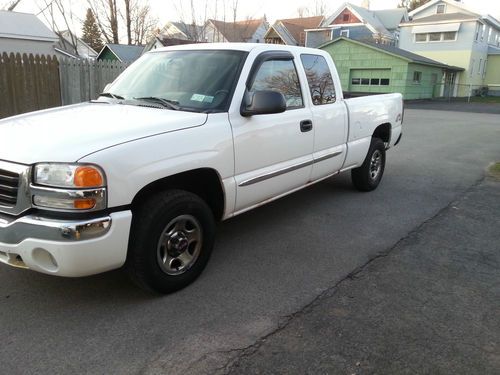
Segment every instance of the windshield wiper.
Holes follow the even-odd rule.
[[[134,97],[135,100],[139,100],[152,102],[161,104],[165,107],[174,110],[180,110],[180,106],[177,104],[180,104],[176,101],[171,100],[158,97]]]
[[[119,95],[108,92],[102,92],[104,93],[100,93],[99,96],[103,96],[108,97],[119,100],[124,100],[125,98]]]

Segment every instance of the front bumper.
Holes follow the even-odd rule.
[[[26,268],[44,273],[69,277],[77,277],[95,274],[121,267],[126,259],[129,235],[132,216],[131,211],[121,211],[104,216],[86,220],[56,220],[33,215],[27,215],[16,219],[0,214],[0,261],[15,267]]]

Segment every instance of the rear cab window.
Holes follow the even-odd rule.
[[[311,54],[302,54],[301,59],[306,75],[312,101],[314,105],[322,105],[334,103],[336,102],[336,94],[333,80],[330,69],[326,60],[323,56]]]

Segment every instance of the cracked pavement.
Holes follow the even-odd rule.
[[[458,200],[452,203],[403,239],[386,253],[374,258],[354,273],[347,277],[289,320],[280,329],[229,359],[214,373],[229,374],[411,374],[489,374],[500,373],[500,213],[500,181],[488,179],[474,186]]]
[[[471,364],[466,359],[484,359],[476,368],[494,363],[496,346],[483,345],[498,329],[498,281],[483,294],[467,292],[460,277],[468,275],[475,289],[490,274],[478,266],[476,275],[468,271],[478,264],[499,266],[489,253],[433,253],[420,256],[416,250],[409,252],[397,247],[414,246],[422,228],[429,231],[443,214],[481,179],[488,163],[500,159],[500,115],[407,109],[402,143],[388,152],[387,167],[381,185],[372,193],[359,193],[351,187],[348,173],[338,176],[221,224],[212,259],[202,276],[191,286],[175,294],[159,298],[135,289],[120,271],[79,279],[64,279],[0,266],[0,323],[2,372],[12,374],[88,373],[93,374],[188,374],[226,372],[278,372],[294,362],[299,373],[371,373],[389,359],[394,367],[384,367],[389,372],[427,371],[417,360],[427,354],[442,358],[443,364],[456,351],[452,369],[437,368],[446,373]],[[317,305],[334,303],[328,311],[331,319],[316,327],[316,340],[330,351],[322,351],[309,363],[301,346],[313,329],[306,329],[306,316],[313,316]],[[447,239],[462,238],[464,243],[486,238],[487,223],[480,225],[468,224],[464,230],[438,231],[431,244],[442,251]],[[401,263],[406,271],[400,277],[413,277],[416,284],[399,282],[398,268],[389,266],[398,259],[395,254],[408,254],[412,264]],[[303,337],[293,337],[282,347],[278,339],[300,322],[304,324]],[[452,294],[435,277],[440,269],[444,280],[455,280]],[[265,367],[273,350],[266,342],[276,344],[275,367]],[[418,324],[423,336],[433,339],[422,343],[410,329]],[[449,300],[458,308],[439,309],[439,303]],[[335,291],[358,297],[335,300]],[[316,363],[339,367],[315,368]],[[455,268],[445,269],[442,262],[453,264]],[[378,272],[386,264],[391,273]],[[392,298],[394,302],[386,312],[387,301]],[[363,308],[359,304],[364,300],[372,302]],[[478,334],[489,328],[482,341]],[[493,218],[498,222],[498,205]],[[485,349],[481,357],[476,347]],[[467,211],[474,218],[479,212]],[[463,309],[465,301],[473,301]]]

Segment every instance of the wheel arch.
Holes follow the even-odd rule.
[[[392,127],[390,123],[385,123],[376,127],[372,135],[372,137],[373,137],[381,139],[387,146],[390,142],[391,138]]]
[[[134,197],[132,201],[132,211],[136,208],[147,198],[159,192],[172,189],[184,190],[197,195],[205,201],[212,211],[215,219],[219,221],[224,216],[225,202],[225,194],[223,185],[219,174],[215,169],[209,168],[199,168],[182,172],[156,180],[143,187]]]

